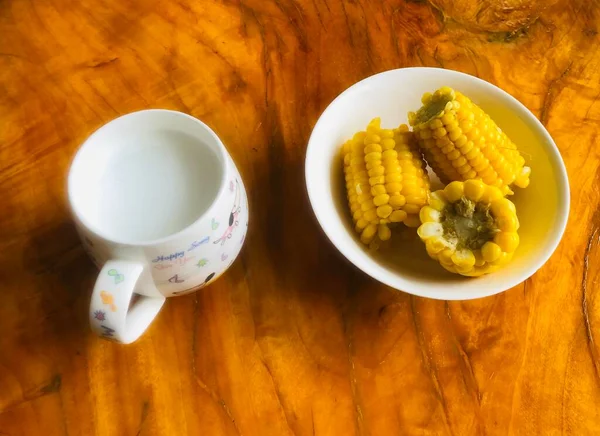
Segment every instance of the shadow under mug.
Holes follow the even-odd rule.
[[[89,317],[92,330],[102,337],[122,343],[132,343],[143,333],[158,313],[167,297],[180,295],[200,289],[216,279],[229,268],[241,250],[248,227],[248,202],[241,176],[222,142],[208,126],[190,115],[170,110],[144,110],[119,117],[94,132],[79,149],[70,167],[68,178],[68,198],[77,229],[86,251],[100,270],[92,294]]]

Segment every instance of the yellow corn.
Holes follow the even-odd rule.
[[[345,177],[348,200],[356,231],[360,233],[362,242],[373,247],[378,246],[378,241],[384,241],[392,238],[388,224],[407,221],[414,226],[418,226],[418,214],[422,206],[427,204],[429,192],[429,180],[424,169],[425,165],[415,141],[407,126],[403,125],[394,130],[381,128],[379,118],[375,118],[369,123],[365,132],[359,132],[350,140],[345,143],[342,150]]]
[[[437,261],[448,271],[466,276],[475,277],[495,271],[510,261],[519,244],[518,228],[519,224],[514,203],[503,197],[499,188],[484,184],[481,180],[471,179],[464,182],[455,181],[447,185],[443,190],[435,191],[430,195],[429,204],[421,209],[419,213],[421,224],[416,232],[425,244],[428,255]]]
[[[473,179],[479,179],[487,184],[498,187],[503,195],[512,194],[511,184],[524,189],[529,183],[530,168],[524,165],[525,161],[516,146],[485,112],[464,95],[448,87],[442,87],[433,94],[425,93],[422,99],[423,106],[416,112],[409,113],[409,121],[427,161],[443,183]]]
[[[394,151],[397,158],[397,164],[400,169],[402,177],[398,182],[388,182],[388,187],[393,190],[396,190],[397,194],[391,202],[399,206],[408,216],[403,220],[404,224],[410,227],[419,227],[418,215],[422,207],[427,204],[430,191],[430,184],[428,175],[426,171],[426,166],[414,136],[406,124],[401,124],[394,132],[395,146]]]

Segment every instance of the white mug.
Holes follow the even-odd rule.
[[[143,333],[158,313],[167,297],[180,295],[200,289],[216,279],[231,265],[241,250],[248,227],[248,205],[244,185],[235,164],[217,135],[205,124],[189,115],[170,110],[145,110],[124,115],[110,122],[92,134],[79,149],[71,165],[68,177],[68,197],[75,223],[85,249],[100,270],[92,294],[89,317],[92,330],[104,338],[123,343],[132,343]]]

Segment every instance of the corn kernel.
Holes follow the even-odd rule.
[[[446,129],[443,127],[439,127],[432,132],[432,136],[435,138],[440,138],[444,137],[447,133]]]
[[[454,142],[454,145],[460,149],[461,147],[465,146],[468,142],[468,138],[463,134]]]
[[[473,264],[477,267],[480,267],[486,264],[486,263],[481,253],[481,250],[477,250],[473,252],[473,253],[475,257],[475,264]]]
[[[388,138],[381,140],[381,145],[384,151],[385,150],[389,150],[394,148],[395,146],[396,145],[394,140],[389,138]]]
[[[515,179],[514,184],[519,187],[522,188],[526,188],[529,184],[530,182],[529,177],[531,173],[531,169],[530,167],[524,166],[521,171]]]
[[[402,183],[393,182],[391,183],[386,183],[385,188],[388,193],[395,194],[399,194],[402,190]]]
[[[385,183],[386,176],[377,176],[375,177],[373,177],[369,178],[369,184],[372,186]]]
[[[372,222],[378,219],[378,218],[375,207],[371,209],[364,212],[362,217],[369,222]]]
[[[367,133],[365,137],[364,138],[364,144],[366,145],[374,143],[379,143],[381,142],[381,138],[376,134],[371,133]]]
[[[400,195],[394,195],[390,197],[389,203],[392,207],[397,209],[405,205],[406,204],[406,200],[404,196]]]
[[[462,166],[457,168],[457,172],[462,176],[464,177],[464,173],[465,174],[471,171],[472,168],[471,167],[468,163],[466,163]]]
[[[403,210],[407,212],[407,214],[416,216],[416,222],[417,227],[420,224],[420,220],[418,216],[419,213],[421,208],[421,205],[417,204],[411,204],[407,203],[403,208]]]
[[[503,197],[503,195],[499,188],[492,186],[487,186],[485,191],[482,196],[480,200],[481,201],[485,203],[492,203],[497,200]]]
[[[363,212],[365,212],[369,210],[374,208],[375,206],[372,200],[368,200],[361,203],[360,202],[360,207]]]
[[[505,198],[501,198],[491,204],[491,210],[495,217],[510,216],[516,214],[516,209],[513,203],[509,200]]]
[[[444,263],[440,261],[441,266],[448,271],[452,273],[457,273],[457,271],[456,267],[452,264]]]
[[[433,208],[438,211],[441,211],[446,207],[447,203],[447,199],[443,191],[437,191],[432,193],[431,192],[429,199],[429,205]]]
[[[368,123],[367,128],[367,132],[378,132],[380,129],[380,125],[381,121],[380,117],[375,117],[377,118],[374,118]]]
[[[377,231],[378,226],[374,224],[369,224],[369,225],[365,227],[361,234],[360,238],[363,243],[368,245],[373,239]]]
[[[390,198],[390,196],[386,194],[382,194],[373,198],[373,202],[375,205],[376,206],[381,206],[387,204]]]
[[[377,161],[382,159],[382,153],[380,152],[372,152],[366,155],[365,156],[365,162]]]
[[[459,156],[458,158],[452,161],[452,166],[455,168],[459,168],[463,166],[467,163],[467,159],[464,157],[463,156]]]
[[[382,166],[382,161],[378,160],[376,161],[371,161],[366,163],[365,167],[367,170],[367,171],[372,169],[377,168]]]
[[[477,202],[481,199],[484,193],[486,188],[484,183],[479,180],[468,180],[464,182],[464,195],[471,200]]]
[[[369,223],[368,221],[363,218],[361,218],[356,221],[356,230],[359,231],[363,230]]]
[[[386,161],[385,163],[384,161],[384,166],[386,174],[390,175],[391,174],[397,174],[401,179],[402,177],[402,171],[401,167],[398,162],[399,161]]]
[[[498,267],[504,266],[506,264],[510,261],[512,257],[512,253],[502,253],[499,258],[495,261],[491,263],[491,266]]]
[[[371,223],[376,220],[378,219],[377,212],[378,211],[374,208],[372,209],[370,209],[365,212],[363,212],[363,218],[370,222]]]
[[[458,267],[465,267],[472,268],[474,265],[476,260],[474,255],[472,251],[467,249],[461,249],[463,250],[458,250],[452,255],[451,259],[454,264]]]
[[[426,194],[424,194],[422,189],[418,189],[416,188],[412,190],[411,195],[406,195],[405,197],[407,205],[411,204],[414,205],[418,206],[419,208],[426,204],[427,202]],[[420,211],[417,211],[413,213],[417,213]]]
[[[367,192],[359,194],[356,197],[357,201],[361,204],[371,200],[371,195]]]
[[[426,240],[432,237],[441,237],[444,232],[443,227],[440,223],[436,222],[425,222],[424,224],[420,225],[417,231],[418,234],[421,239]]]
[[[385,186],[381,185],[376,185],[372,187],[371,186],[370,192],[373,197],[378,196],[376,195],[386,194],[387,191],[386,190]]]
[[[359,132],[358,132],[353,136],[352,141],[355,143],[361,143],[363,142],[365,137],[366,137],[366,132],[362,131],[361,131]]]
[[[422,223],[433,222],[439,222],[440,220],[440,216],[441,216],[440,212],[428,206],[424,206],[420,211],[419,215]]]
[[[377,215],[381,218],[386,218],[390,216],[390,215],[393,211],[392,207],[389,205],[384,205],[377,207]]]
[[[385,177],[385,182],[390,183],[393,183],[402,182],[402,174],[398,173],[393,173],[391,174],[387,174]],[[383,183],[385,183],[384,182],[380,182]]]
[[[451,266],[455,265],[452,261],[452,257],[454,254],[454,250],[450,248],[445,248],[445,249],[441,251],[438,255],[439,262],[443,265],[444,264]]]
[[[398,157],[398,153],[395,150],[391,149],[389,150],[385,150],[382,154],[382,158],[384,161],[387,160],[393,160],[397,158]]]
[[[446,155],[446,158],[451,162],[461,157],[461,153],[459,149],[454,148],[453,150]]]
[[[462,265],[455,265],[456,274],[457,273],[463,275],[467,275],[473,271],[474,271],[474,266],[470,265],[460,264]]]
[[[455,181],[449,184],[444,188],[444,192],[449,202],[453,203],[459,200],[464,194],[464,186],[463,182]]]
[[[500,232],[495,235],[494,240],[495,244],[496,244],[501,248],[503,252],[507,253],[511,253],[515,251],[519,244],[519,237],[517,233],[513,232]]]
[[[389,218],[390,222],[397,223],[401,222],[405,220],[407,216],[406,212],[402,210],[395,210],[390,214]]]
[[[391,237],[391,231],[387,225],[383,224],[380,224],[378,228],[378,236],[381,241],[386,241],[390,239]]]
[[[416,228],[420,226],[421,224],[418,212],[414,213],[412,213],[408,212],[406,217],[403,222],[406,226],[412,228]],[[406,205],[405,207],[405,212],[406,210]]]
[[[502,250],[499,245],[493,242],[488,241],[482,246],[481,251],[483,258],[486,262],[493,262],[497,260],[502,254]]]
[[[440,253],[443,250],[447,248],[447,244],[443,238],[439,236],[432,236],[427,238],[425,242],[427,251],[431,256],[431,253],[436,254]]]
[[[367,155],[373,152],[377,152],[380,153],[383,151],[381,145],[377,144],[373,143],[375,144],[370,144],[365,147],[364,150],[364,154]]]
[[[497,222],[498,229],[504,232],[516,232],[519,228],[519,223],[518,219],[516,215],[510,215],[506,216],[501,216],[496,219],[496,224]]]
[[[383,166],[379,166],[369,170],[368,173],[369,177],[383,176],[385,174],[385,170]]]

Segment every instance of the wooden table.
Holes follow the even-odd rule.
[[[600,104],[600,6],[596,1],[516,0],[352,0],[104,0],[3,0],[0,11],[0,435],[473,435],[600,434]],[[414,65],[439,66],[474,74],[507,90],[539,116],[557,142],[570,174],[572,197],[571,218],[562,244],[548,263],[533,278],[505,293],[477,301],[447,302],[422,299],[382,286],[350,266],[325,239],[310,209],[304,187],[303,164],[306,142],[318,115],[337,94],[360,79],[383,70]],[[252,222],[244,252],[227,274],[208,289],[169,301],[149,331],[133,346],[120,346],[93,337],[88,328],[86,309],[95,271],[76,237],[65,202],[65,176],[71,157],[86,135],[118,115],[148,107],[173,108],[203,119],[221,136],[239,166],[250,194]]]

